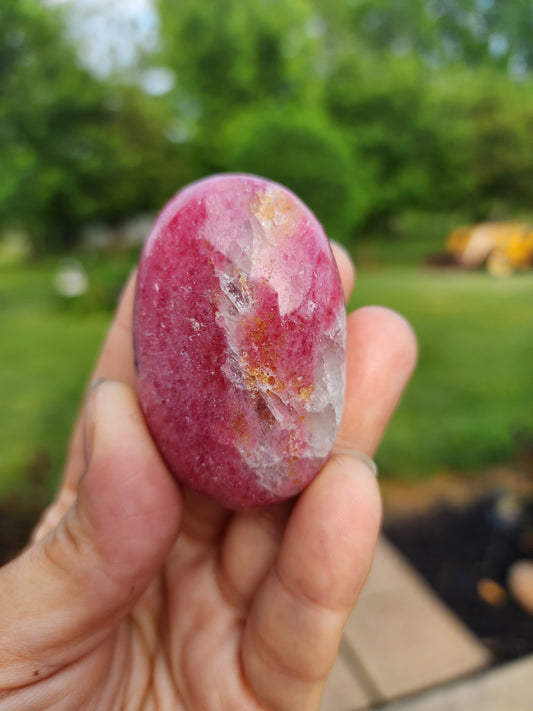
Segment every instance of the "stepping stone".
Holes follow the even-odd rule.
[[[490,654],[474,635],[444,603],[392,545],[383,536],[379,542],[371,574],[359,601],[347,624],[343,644],[343,663],[349,665],[353,675],[372,703],[389,701],[470,674],[484,668],[490,661]],[[337,711],[336,707],[323,707],[329,711]],[[355,700],[349,710],[357,708]]]
[[[357,671],[350,662],[346,660],[341,651],[328,680],[322,700],[320,711],[359,711],[367,708],[372,704],[374,700],[365,687],[364,681],[359,678]]]
[[[449,711],[453,710],[464,711],[530,711],[533,707],[533,654],[520,660],[496,668],[471,678],[424,693],[415,699],[408,699],[385,706],[381,711]]]

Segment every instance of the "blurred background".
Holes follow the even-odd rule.
[[[377,457],[389,520],[444,498],[463,503],[475,491],[522,492],[515,517],[523,519],[523,501],[529,501],[533,476],[533,230],[533,5],[525,0],[279,0],[0,0],[0,525],[7,557],[57,485],[69,431],[87,378],[122,285],[158,210],[184,183],[218,171],[249,171],[285,183],[311,206],[331,237],[348,247],[358,264],[358,286],[350,307],[376,302],[400,310],[413,323],[420,341],[420,366]],[[493,221],[506,223],[491,231]]]

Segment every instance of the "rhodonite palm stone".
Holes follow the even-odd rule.
[[[139,266],[134,311],[134,343],[140,403],[153,438],[174,476],[183,484],[231,508],[261,506],[289,498],[301,491],[320,470],[331,450],[340,421],[344,399],[346,318],[340,279],[326,236],[315,216],[293,193],[280,185],[255,176],[230,174],[211,177],[187,186],[170,201],[156,221],[144,247]]]

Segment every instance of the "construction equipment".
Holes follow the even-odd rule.
[[[484,265],[488,272],[495,276],[506,276],[518,270],[529,269],[533,267],[533,225],[519,221],[508,221],[506,222],[489,222],[466,226],[461,226],[453,230],[447,238],[445,246],[447,253],[451,255],[458,265],[469,268],[476,268]]]

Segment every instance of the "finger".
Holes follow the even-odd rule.
[[[346,394],[343,415],[335,447],[342,449],[357,449],[373,456],[416,364],[417,356],[417,343],[412,328],[404,318],[395,312],[382,307],[371,306],[358,309],[349,315],[347,323],[347,349]]]
[[[316,709],[328,673],[335,660],[344,624],[368,575],[378,533],[381,514],[380,498],[375,478],[362,461],[344,454],[332,457],[324,469],[299,498],[286,530],[280,554],[257,596],[244,637],[246,673],[263,703],[279,709]],[[355,448],[373,453],[413,368],[416,358],[416,342],[408,324],[394,312],[374,307],[360,310],[349,317],[347,383],[347,400],[337,446],[347,450]]]
[[[368,574],[380,523],[380,500],[375,479],[363,464],[350,458],[329,461],[321,473],[299,498],[286,530],[280,555],[256,597],[243,638],[243,662],[247,679],[265,708],[310,710],[318,708],[323,686],[336,657],[343,627]]]
[[[161,459],[146,428],[133,390],[122,384],[106,381],[95,390],[92,399],[95,421],[92,453],[87,473],[80,482],[78,498],[56,529],[0,571],[0,639],[6,643],[0,645],[0,688],[12,688],[32,681],[31,674],[38,668],[40,678],[88,653],[102,638],[112,633],[114,626],[131,608],[159,571],[177,534],[181,512],[181,500],[179,490]]]
[[[245,615],[258,588],[277,557],[286,524],[293,506],[293,502],[287,502],[257,510],[237,512],[233,517],[226,531],[219,562],[219,583],[227,599],[231,602],[238,613]]]
[[[132,273],[123,291],[114,317],[109,329],[90,381],[93,382],[100,378],[119,381],[135,388],[135,374],[132,339],[132,319],[136,277],[136,273]],[[78,481],[86,466],[83,437],[84,410],[82,408],[76,422],[70,441],[60,494],[61,501],[56,501],[45,515],[54,519],[65,514],[65,503],[74,497]]]
[[[353,262],[348,252],[343,246],[336,242],[330,240],[330,245],[337,265],[343,288],[345,302],[348,302],[354,287],[356,274]]]
[[[122,382],[134,387],[136,381],[134,363],[132,329],[133,309],[136,281],[136,272],[134,272],[127,281],[123,291],[113,320],[109,329],[92,376],[92,380],[103,378]]]

